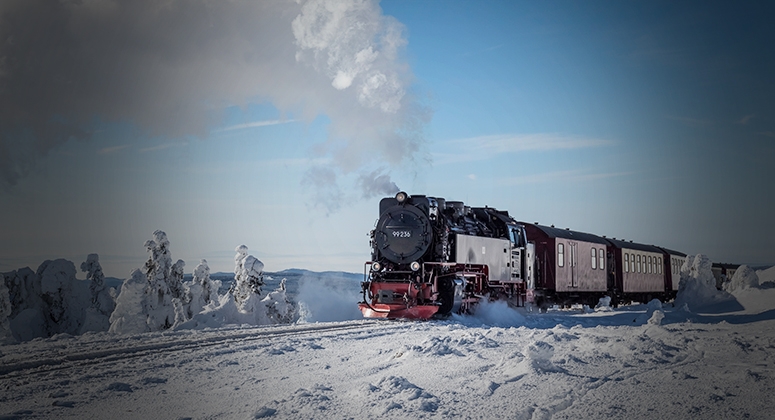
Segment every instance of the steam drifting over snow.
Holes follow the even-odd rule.
[[[0,76],[0,169],[0,186],[13,186],[35,166],[36,160],[72,138],[87,139],[114,123],[129,123],[144,133],[177,141],[193,136],[205,139],[222,118],[223,109],[267,100],[282,112],[294,112],[294,119],[310,122],[321,114],[329,118],[328,139],[313,150],[328,163],[312,168],[310,173],[329,172],[336,190],[343,177],[386,164],[391,167],[415,159],[424,142],[423,129],[430,112],[409,93],[413,75],[401,54],[406,42],[403,26],[391,16],[385,16],[376,0],[240,1],[195,0],[137,1],[37,2],[10,0],[0,4],[0,40]],[[318,204],[328,211],[336,210],[335,202],[317,189],[325,187],[309,182]],[[51,69],[57,69],[57,77],[51,77]],[[133,147],[127,144],[111,150]]]

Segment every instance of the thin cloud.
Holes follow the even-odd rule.
[[[766,132],[761,132],[757,133],[757,134],[768,137],[772,137],[775,138],[775,132],[771,131],[764,131]]]
[[[757,115],[753,114],[750,114],[752,115],[747,115],[736,121],[737,124],[746,125]]]
[[[582,182],[594,180],[627,176],[634,174],[634,172],[598,173],[588,173],[578,170],[569,170],[565,171],[559,171],[505,178],[498,181],[503,186],[508,186],[536,184],[561,181]]]
[[[166,144],[161,144],[159,145],[141,149],[140,148],[139,152],[144,153],[148,152],[168,149],[174,147],[184,146],[187,144],[183,143],[164,143]]]
[[[591,148],[609,146],[615,143],[610,140],[572,136],[550,133],[539,133],[535,134],[514,134],[483,136],[454,140],[444,143],[448,150],[453,150],[453,153],[439,153],[434,155],[434,161],[438,164],[460,163],[470,161],[485,160],[497,155],[527,152],[541,152]]]
[[[667,115],[666,118],[676,121],[680,122],[688,126],[697,127],[703,127],[713,125],[713,121],[693,118],[687,117]]]
[[[98,150],[96,153],[100,155],[111,154],[112,154],[128,148],[132,145],[126,144],[123,145],[109,147]]]
[[[296,122],[296,120],[291,119],[289,120],[273,120],[257,121],[249,123],[234,125],[219,129],[213,131],[213,133],[223,132],[251,128],[262,127],[276,125],[285,124],[293,122]]]

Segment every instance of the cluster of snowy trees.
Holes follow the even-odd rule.
[[[26,268],[3,274],[0,283],[0,339],[25,341],[38,337],[47,337],[63,333],[75,335],[90,331],[109,331],[122,334],[164,330],[172,328],[198,328],[235,323],[257,325],[292,322],[296,314],[295,307],[285,294],[284,281],[279,289],[261,297],[264,264],[249,253],[245,245],[237,246],[235,260],[235,279],[226,295],[217,294],[222,282],[210,278],[210,269],[204,259],[194,268],[192,280],[184,283],[184,260],[177,260],[173,265],[169,241],[165,232],[157,230],[145,244],[149,257],[142,269],[134,269],[118,291],[107,287],[97,253],[89,255],[79,268],[86,273],[86,281],[77,279],[75,266],[72,262],[62,259],[45,261],[36,272]]]
[[[86,272],[86,281],[77,279],[75,265],[71,262],[63,259],[47,260],[34,272],[28,267],[2,275],[3,279],[0,283],[0,338],[5,339],[29,340],[38,337],[47,337],[62,333],[74,335],[92,331],[103,331],[109,328],[108,318],[115,308],[115,291],[107,290],[97,254],[90,254],[81,265],[82,271]]]

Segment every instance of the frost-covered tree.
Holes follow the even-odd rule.
[[[679,287],[675,301],[675,306],[683,309],[692,311],[702,307],[708,307],[716,305],[727,305],[729,310],[732,311],[735,304],[739,307],[742,308],[730,294],[724,291],[719,291],[716,287],[716,280],[712,272],[712,262],[705,254],[698,254],[693,256],[688,256],[681,268]]]
[[[13,338],[10,325],[9,318],[12,312],[9,288],[6,285],[5,277],[0,272],[0,343]]]
[[[88,254],[86,261],[82,262],[80,267],[82,271],[87,273],[86,278],[91,282],[90,289],[93,298],[92,303],[97,303],[96,296],[97,298],[98,293],[104,289],[104,275],[99,260],[98,254]]]
[[[46,305],[49,328],[49,335],[64,332],[75,334],[80,330],[80,324],[77,316],[73,312],[81,308],[71,308],[69,297],[74,295],[73,288],[76,277],[75,265],[70,261],[58,259],[53,261],[49,260],[43,262],[36,272],[41,282],[41,296]]]
[[[189,309],[190,297],[188,290],[183,283],[185,261],[179,260],[173,265],[168,239],[165,232],[158,230],[153,233],[154,238],[145,242],[145,247],[150,255],[142,270],[134,270],[129,279],[125,280],[117,299],[116,308],[110,319],[110,332],[127,333],[164,330],[185,322],[192,316]]]
[[[150,287],[148,280],[144,272],[139,269],[136,269],[131,272],[130,277],[124,280],[119,294],[116,301],[116,307],[110,317],[110,323],[109,332],[124,334],[144,332],[153,330],[149,324],[150,301],[153,296],[149,293]]]
[[[222,282],[210,279],[210,269],[206,260],[202,259],[193,272],[193,278],[191,282],[188,286],[188,290],[190,297],[189,312],[192,316],[199,313],[208,305],[215,305],[219,304],[217,291]]]
[[[9,296],[11,303],[12,311],[9,317],[12,319],[17,317],[22,312],[34,308],[41,308],[43,304],[41,297],[40,279],[29,267],[24,268],[7,273],[6,284],[9,290]]]
[[[759,278],[755,271],[746,265],[740,265],[730,281],[724,284],[724,290],[731,292],[738,290],[752,288],[758,288],[760,284]]]
[[[169,282],[169,286],[170,292],[173,298],[178,298],[185,302],[184,295],[183,286],[183,282],[185,262],[179,259],[176,263],[172,265],[170,272]]]
[[[170,244],[165,232],[157,230],[153,233],[154,239],[146,241],[144,245],[150,255],[144,266],[144,272],[152,289],[159,297],[159,305],[164,304],[164,298],[170,295],[169,280],[171,272],[172,261],[169,246]]]
[[[264,264],[259,260],[253,256],[247,254],[248,248],[244,245],[240,245],[235,249],[236,253],[235,258],[235,279],[230,288],[230,293],[234,298],[239,307],[243,307],[252,296],[260,296],[261,292],[261,286],[263,286],[263,272]]]
[[[89,282],[89,288],[91,299],[91,305],[85,310],[85,317],[81,332],[92,331],[104,331],[108,330],[110,325],[109,318],[115,308],[115,298],[111,295],[111,291],[105,287],[104,276],[99,260],[98,254],[88,254],[86,261],[82,262],[80,267],[82,271],[87,273],[86,277]]]
[[[266,307],[267,316],[271,322],[276,324],[293,322],[296,312],[296,308],[288,297],[286,291],[286,279],[282,279],[278,289],[268,294],[266,298],[261,301]]]
[[[86,279],[90,282],[89,289],[91,293],[91,299],[92,307],[97,309],[102,314],[109,316],[115,308],[115,302],[109,291],[105,286],[105,277],[102,270],[98,254],[88,254],[86,261],[82,262],[80,267],[83,272],[86,272]]]
[[[172,302],[173,297],[170,288],[170,282],[172,266],[172,260],[169,248],[170,244],[165,232],[157,230],[153,233],[154,239],[146,241],[145,246],[150,255],[144,267],[144,273],[148,282],[148,288],[145,292],[148,296],[147,303],[148,324],[151,330],[162,330],[170,328],[175,322],[176,316],[176,305]]]

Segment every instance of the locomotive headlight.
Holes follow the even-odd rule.
[[[375,271],[380,271],[382,267],[380,263],[378,262],[374,262],[372,265],[372,270]]]
[[[416,272],[417,271],[420,269],[420,264],[416,261],[415,261],[410,264],[410,266],[411,270]]]
[[[408,196],[407,193],[403,192],[398,192],[395,197],[399,204],[402,203],[403,203],[407,200]]]

